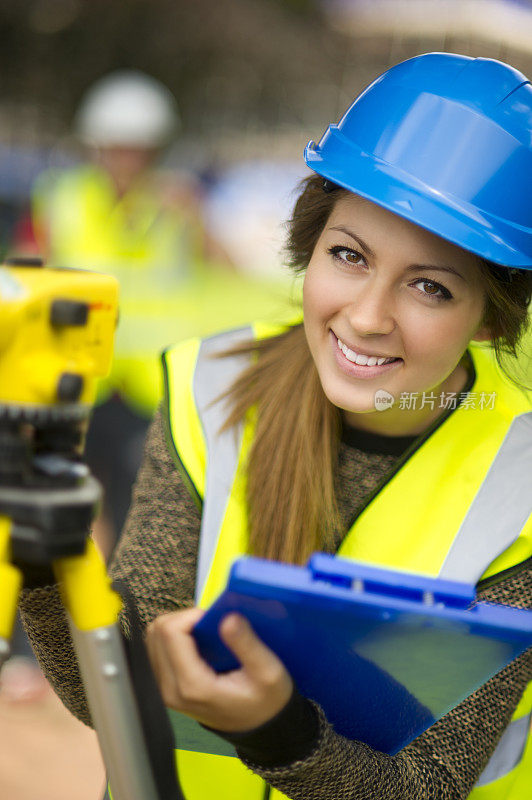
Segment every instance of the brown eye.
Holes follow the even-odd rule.
[[[335,246],[328,249],[329,254],[340,263],[345,265],[345,264],[357,266],[365,264],[364,256],[358,252],[342,246]]]
[[[423,279],[419,279],[412,284],[419,289],[422,295],[433,298],[437,300],[448,300],[452,298],[452,294],[442,285],[436,282]]]
[[[351,263],[355,264],[359,263],[360,259],[360,255],[355,253],[355,252],[350,251],[346,251],[345,254],[345,260]]]

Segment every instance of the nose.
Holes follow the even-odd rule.
[[[368,278],[346,305],[345,311],[352,329],[360,336],[383,335],[391,333],[396,325],[392,292],[391,288],[375,279]]]

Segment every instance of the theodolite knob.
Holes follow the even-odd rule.
[[[57,399],[62,402],[77,402],[82,394],[83,386],[83,377],[77,374],[64,372],[60,377],[57,387]]]
[[[81,327],[87,324],[89,309],[89,304],[85,302],[63,299],[57,299],[51,303],[50,320],[52,327],[65,327],[69,326],[76,327]]]

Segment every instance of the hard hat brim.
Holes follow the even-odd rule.
[[[311,140],[305,149],[305,162],[310,169],[330,181],[483,258],[503,266],[532,270],[532,230],[511,224],[495,216],[481,211],[476,207],[432,188],[413,176],[372,154],[365,152],[352,143],[337,149],[337,159],[326,158],[326,162],[322,157],[319,146]]]

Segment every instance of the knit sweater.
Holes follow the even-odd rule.
[[[456,800],[467,797],[494,750],[532,676],[532,650],[527,651],[395,756],[385,755],[360,742],[348,740],[333,731],[320,708],[293,701],[272,723],[234,742],[240,757],[251,769],[293,800]],[[200,513],[183,482],[168,449],[163,415],[158,411],[150,429],[127,523],[109,571],[112,577],[125,581],[134,597],[143,627],[162,613],[193,605],[200,522]],[[42,667],[66,706],[83,722],[91,723],[64,612],[55,586],[22,591],[21,610],[25,627]],[[349,428],[342,438],[335,477],[335,485],[342,524],[335,546],[340,542],[369,497],[386,478],[413,437],[401,439],[360,434]],[[478,593],[478,599],[532,609],[532,558],[519,571]],[[268,744],[282,732],[287,743],[294,739],[294,747],[285,749],[284,758],[273,764]],[[128,621],[121,620],[127,635]]]

